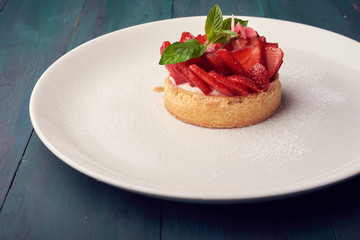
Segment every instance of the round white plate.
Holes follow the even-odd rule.
[[[167,20],[131,27],[108,34],[88,42],[68,53],[55,62],[41,77],[34,88],[30,102],[30,114],[35,131],[46,146],[57,156],[72,167],[85,174],[106,183],[131,191],[162,198],[189,201],[215,202],[260,200],[299,193],[331,184],[358,174],[360,169],[360,43],[345,37],[325,30],[300,24],[277,20],[251,17],[241,17],[249,20],[249,25],[265,36],[269,42],[278,42],[285,53],[284,62],[280,71],[280,79],[283,85],[283,99],[281,109],[267,121],[251,127],[235,129],[211,129],[188,125],[173,118],[163,107],[163,94],[152,91],[154,87],[163,85],[163,80],[167,74],[164,66],[159,66],[159,48],[164,40],[175,41],[179,39],[182,31],[186,30],[196,34],[203,33],[205,17],[193,17]]]

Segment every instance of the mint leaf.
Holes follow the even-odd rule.
[[[229,18],[225,19],[222,23],[222,28],[220,29],[227,30],[231,30],[231,18]],[[249,20],[244,20],[236,18],[234,18],[235,26],[239,21],[240,23],[243,27],[247,27],[248,21]]]
[[[191,39],[184,42],[176,42],[168,46],[164,51],[159,62],[160,65],[164,65],[173,64],[175,63],[184,62],[192,58],[200,57],[205,51],[206,49],[206,44],[202,44],[196,39]]]
[[[217,4],[209,11],[205,24],[205,34],[208,40],[213,38],[215,30],[216,31],[217,31],[221,30],[223,21],[222,12],[219,6]]]
[[[213,38],[209,44],[223,43],[227,41],[228,41],[233,38],[238,38],[238,34],[230,30],[222,30],[218,31],[215,31],[214,34]]]

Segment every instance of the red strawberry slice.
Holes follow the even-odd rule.
[[[265,46],[266,47],[273,47],[278,48],[278,43],[271,43],[267,42]]]
[[[188,32],[183,32],[180,39],[180,42],[184,42],[188,40],[196,38],[190,33]]]
[[[220,43],[218,44],[211,44],[207,46],[206,51],[207,52],[215,53],[216,52],[222,47],[222,44]]]
[[[249,44],[249,40],[251,39],[247,38],[243,38],[241,37],[233,41],[229,44],[227,44],[231,46],[232,50],[237,50],[247,47]]]
[[[169,41],[164,41],[162,44],[161,48],[160,46],[160,54],[162,55],[164,51],[171,43]]]
[[[233,73],[238,74],[245,74],[245,72],[242,66],[239,61],[236,60],[228,50],[225,49],[221,49],[217,51],[217,53],[223,60]]]
[[[235,74],[227,77],[230,81],[237,82],[245,87],[250,91],[248,92],[252,92],[256,93],[260,92],[260,90],[257,85],[244,75]]]
[[[174,80],[176,85],[179,85],[188,82],[188,81],[187,77],[183,74],[180,68],[178,62],[177,64],[165,65],[166,69],[169,71],[170,75]],[[189,82],[190,84],[191,85],[195,85],[193,84]]]
[[[266,67],[265,49],[266,39],[264,36],[255,36],[257,37],[250,38],[249,42],[249,46],[259,46],[260,48],[260,59],[258,63],[260,63]]]
[[[173,64],[175,69],[184,77],[191,87],[196,87],[196,86],[192,81],[192,80],[188,78],[184,71],[186,71],[186,69],[187,69],[189,65],[186,63],[175,63],[177,64]]]
[[[184,74],[185,74],[189,81],[193,83],[206,95],[210,94],[212,91],[212,89],[201,79],[189,69],[189,66],[183,63],[182,62],[179,66]]]
[[[225,76],[231,75],[232,72],[220,56],[216,53],[207,52],[203,54],[206,58],[211,64],[216,71],[221,74]]]
[[[217,81],[206,72],[206,71],[195,64],[189,66],[190,70],[194,72],[194,73],[211,87],[214,89],[227,96],[234,96],[232,89],[231,89],[225,85]]]
[[[266,45],[265,48],[265,55],[267,67],[267,71],[270,78],[272,78],[278,71],[283,61],[283,57],[284,55],[283,51],[279,48],[278,47],[274,47],[271,45]]]
[[[234,81],[228,77],[225,77],[221,75],[215,71],[211,71],[210,70],[209,75],[219,82],[235,90],[237,94],[237,95],[241,95],[244,96],[248,94],[248,89],[238,82]]]
[[[256,37],[250,38],[249,42],[249,46],[260,45],[260,46],[263,45],[263,47],[266,43],[266,38],[263,36],[258,36]]]
[[[264,65],[265,59],[265,55],[263,50],[262,52],[262,47],[259,45],[255,45],[253,46],[249,46],[245,48],[234,51],[231,52],[234,58],[238,60],[246,72],[248,72],[251,67],[258,63]]]
[[[266,69],[262,64],[258,63],[251,67],[247,73],[248,76],[259,88],[260,89],[264,91],[267,91],[269,86],[269,76]]]
[[[205,44],[207,42],[207,38],[206,35],[203,35],[199,34],[196,38],[201,44]]]
[[[195,64],[202,68],[206,71],[208,71],[213,70],[213,66],[211,64],[204,55],[201,56],[197,58],[193,58],[185,62],[190,65]]]

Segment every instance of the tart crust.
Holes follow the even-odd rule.
[[[169,113],[178,119],[184,122],[200,126],[214,128],[229,128],[250,126],[261,122],[268,118],[276,112],[281,103],[281,84],[279,80],[279,74],[277,74],[273,82],[270,83],[268,92],[253,93],[246,96],[237,96],[233,97],[219,96],[209,96],[184,90],[176,86],[167,78],[165,79],[164,94],[164,103],[165,107]]]

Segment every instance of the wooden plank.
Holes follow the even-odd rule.
[[[290,1],[286,0],[263,0],[266,17],[304,23],[339,33],[354,39],[360,42],[360,13],[355,8],[356,2],[351,0],[343,1],[339,1],[319,0],[315,1],[311,0],[294,0]]]
[[[80,173],[65,164],[57,158],[41,143],[39,138],[34,134],[23,159],[9,194],[0,215],[0,239],[7,239],[159,239],[161,215],[161,201],[130,193],[99,182]]]
[[[224,15],[230,15],[232,14],[244,16],[264,16],[264,12],[260,0],[246,1],[220,1],[212,0],[208,1],[204,0],[194,0],[190,1],[186,0],[178,0],[174,2],[173,13],[173,17],[199,16],[206,16],[210,10],[215,4],[219,5]]]
[[[328,218],[332,226],[335,236],[339,239],[352,239],[357,240],[360,235],[360,192],[358,191],[360,184],[360,176],[359,176],[352,179],[328,189],[321,192],[323,201],[319,205],[323,210]]]
[[[163,239],[268,239],[336,239],[324,213],[317,208],[317,198],[313,195],[307,195],[302,197],[277,201],[249,204],[227,205],[211,205],[183,204],[168,202],[164,202],[162,235]]]
[[[0,14],[2,12],[6,5],[9,0],[0,0]]]
[[[54,238],[69,239],[159,239],[161,219],[161,201],[144,197],[126,192],[98,182],[72,169],[63,163],[47,150],[34,133],[29,142],[26,152],[0,214],[0,222],[7,224],[0,226],[0,236],[25,238],[44,239]],[[144,1],[119,2],[111,0],[107,1],[87,1],[76,20],[76,27],[66,51],[86,41],[102,34],[135,24],[171,17],[171,3],[164,1],[155,2],[150,6]],[[63,18],[60,14],[58,18]]]
[[[0,14],[0,34],[1,38],[0,47],[0,156],[0,209],[4,200],[29,138],[32,130],[28,112],[28,105],[31,92],[36,81],[49,65],[64,53],[67,42],[76,19],[82,6],[82,1],[70,2],[72,1],[54,0],[50,4],[42,0],[26,1],[10,0]]]
[[[279,239],[335,239],[327,220],[324,216],[323,212],[317,209],[316,200],[311,194],[303,197],[278,201],[250,204],[228,205],[208,205],[186,204],[181,205],[169,202],[164,203],[164,210],[162,234],[164,239],[170,238],[171,234],[173,239]]]
[[[149,22],[171,18],[171,13],[172,5],[171,1],[165,0],[157,0],[151,1],[151,5],[147,0],[131,1],[117,1],[113,0],[103,1],[100,5],[99,1],[93,0],[87,1],[81,17],[79,20],[78,25],[75,31],[68,48],[69,50],[91,39],[116,30],[135,25],[141,24]]]

